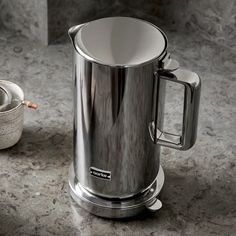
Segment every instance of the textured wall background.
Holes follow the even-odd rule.
[[[49,13],[48,16],[49,38],[49,42],[53,42],[57,41],[62,37],[63,39],[67,37],[67,32],[70,26],[71,26],[89,21],[110,15],[113,15],[114,9],[115,1],[103,0],[48,0],[48,9]]]
[[[0,16],[2,24],[7,28],[19,31],[21,33],[31,39],[39,41],[45,44],[48,40],[48,31],[47,26],[48,28],[47,19],[47,0],[0,0]]]
[[[138,0],[134,1],[130,0],[117,0],[113,1],[109,0],[19,0],[0,0],[0,16],[3,23],[8,28],[19,30],[25,35],[33,39],[37,39],[44,43],[50,42],[51,43],[67,37],[67,31],[70,26],[86,22],[95,19],[103,17],[120,15],[123,16],[132,16],[142,18],[150,21],[162,27],[170,27],[174,30],[185,30],[188,32],[197,31],[206,38],[229,47],[236,49],[236,0],[180,0]]]
[[[223,1],[219,0],[180,0],[135,0],[115,0],[117,1],[102,0],[48,0],[49,17],[48,21],[49,25],[49,35],[50,41],[53,41],[66,33],[67,29],[71,26],[102,17],[119,15],[124,16],[130,16],[137,17],[148,20],[162,27],[170,27],[174,30],[198,31],[203,37],[227,46],[236,48],[236,0],[227,0]]]
[[[134,1],[130,0],[118,0],[118,3],[132,15],[151,20],[155,23],[164,24],[165,26],[174,28],[178,30],[198,31],[206,38],[216,42],[236,49],[236,0],[224,0],[226,1],[218,0],[178,0],[138,0]]]

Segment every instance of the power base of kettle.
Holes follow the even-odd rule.
[[[141,193],[136,195],[131,198],[123,199],[114,199],[102,198],[86,190],[78,181],[75,176],[73,164],[70,165],[69,172],[69,180],[70,194],[74,201],[80,206],[84,209],[95,215],[106,218],[118,218],[127,218],[135,216],[146,210],[153,212],[158,211],[162,206],[162,202],[157,198],[163,186],[164,182],[164,172],[162,167],[160,166],[158,174],[155,180],[146,190]]]

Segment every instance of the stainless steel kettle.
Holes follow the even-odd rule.
[[[75,201],[82,207],[94,214],[105,217],[118,218],[133,216],[145,209],[156,210],[161,207],[161,203],[157,198],[164,182],[164,174],[160,164],[160,145],[182,150],[186,150],[192,147],[196,141],[200,91],[200,79],[196,73],[180,68],[177,61],[171,59],[167,51],[167,39],[165,35],[160,29],[148,22],[138,19],[127,17],[111,17],[97,20],[73,27],[68,31],[74,47],[74,65],[73,69],[74,85],[74,159],[70,171],[69,181],[71,194]],[[181,136],[165,132],[163,129],[165,86],[168,80],[181,84],[185,86],[182,132]]]

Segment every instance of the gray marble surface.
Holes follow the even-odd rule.
[[[181,235],[185,236],[192,235],[209,235],[232,236],[236,234],[236,146],[235,142],[236,126],[236,51],[202,38],[197,34],[189,34],[185,32],[164,29],[169,39],[169,50],[181,65],[198,72],[202,79],[202,91],[199,124],[199,131],[197,143],[191,150],[184,152],[163,148],[161,160],[166,176],[166,181],[162,194],[163,208],[154,214],[144,213],[136,218],[118,221],[108,220],[96,217],[79,208],[69,198],[67,181],[69,164],[72,160],[72,82],[71,74],[72,64],[71,45],[65,44],[44,47],[29,41],[25,38],[10,32],[0,32],[0,79],[6,79],[17,83],[25,90],[25,97],[39,104],[39,109],[35,111],[25,109],[25,118],[24,131],[20,142],[14,147],[0,151],[0,235],[118,235],[153,235],[164,236]],[[166,124],[170,127],[178,129],[182,103],[179,94],[180,88],[170,85],[167,90],[172,94],[167,96]]]

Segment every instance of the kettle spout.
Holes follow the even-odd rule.
[[[71,40],[72,44],[74,47],[75,49],[75,37],[80,28],[85,24],[81,24],[79,25],[73,26],[68,30],[68,34]]]

